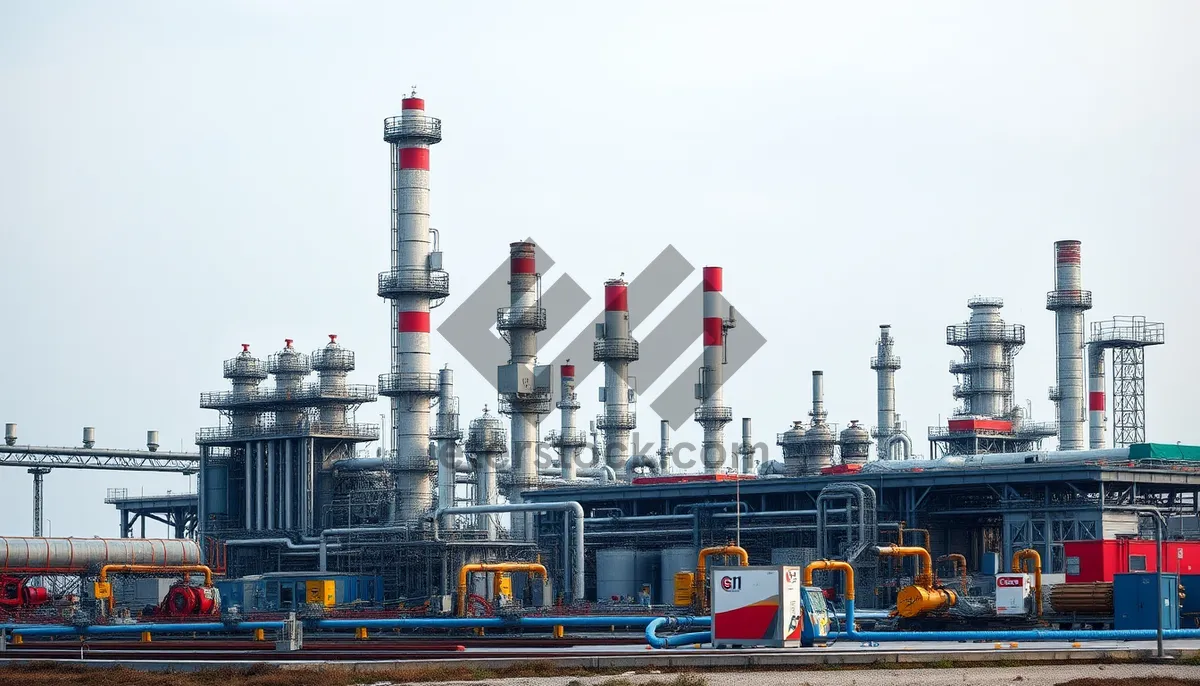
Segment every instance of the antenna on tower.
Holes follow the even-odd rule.
[[[410,97],[415,98],[417,95],[417,89],[416,85],[413,85],[412,88]]]

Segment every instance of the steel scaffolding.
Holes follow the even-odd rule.
[[[1146,347],[1165,343],[1165,328],[1163,322],[1147,322],[1145,316],[1116,316],[1110,321],[1092,323],[1091,342],[1103,349],[1112,349],[1113,446],[1118,447],[1145,442],[1145,382],[1144,353]]]

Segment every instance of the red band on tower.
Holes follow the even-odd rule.
[[[535,258],[514,257],[510,261],[510,268],[511,274],[536,274],[536,262]]]
[[[1060,241],[1055,244],[1056,249],[1057,263],[1062,264],[1077,264],[1081,263],[1081,243],[1077,241]]]
[[[565,378],[574,378],[575,374],[575,365],[561,365],[561,376]]]
[[[429,170],[429,149],[425,148],[399,148],[399,165],[400,169],[410,169]]]
[[[430,333],[430,313],[419,311],[403,311],[398,313],[397,330],[401,333]]]
[[[624,312],[628,310],[627,285],[605,285],[605,311],[611,311]]]
[[[721,317],[707,317],[703,319],[703,344],[705,347],[722,345],[723,321]]]
[[[425,103],[423,99],[419,98],[404,98],[402,101],[402,109],[407,110],[425,110]]]
[[[1101,391],[1094,391],[1089,393],[1089,411],[1105,411],[1106,399],[1105,392]]]
[[[721,267],[703,267],[703,290],[707,292],[718,292],[722,291],[723,283],[723,271]]]

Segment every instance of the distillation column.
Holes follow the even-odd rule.
[[[441,253],[436,246],[437,232],[430,228],[430,146],[441,141],[441,121],[424,115],[425,102],[414,96],[403,99],[401,115],[384,120],[384,139],[391,147],[392,214],[391,219],[391,270],[379,274],[378,295],[390,301],[392,359],[390,373],[379,376],[379,393],[390,398],[392,435],[391,469],[396,473],[392,521],[416,524],[432,504],[432,484],[429,454],[431,402],[439,393],[438,376],[430,371],[430,310],[442,303],[449,294],[448,275],[442,269]]]
[[[265,508],[267,529],[284,528],[291,514],[282,507],[275,486],[279,482],[285,494],[289,492],[290,475],[280,472],[279,463],[290,469],[291,440],[263,442],[258,450],[265,452],[267,462],[265,499],[259,502],[260,511]],[[305,379],[312,369],[311,357],[295,350],[292,339],[285,339],[285,349],[268,357],[268,371],[275,376],[276,395],[281,399],[292,400],[302,397]],[[274,433],[285,435],[291,433],[303,434],[308,432],[306,425],[309,418],[301,408],[276,411]],[[345,392],[345,372],[331,371],[322,372],[320,384],[340,385],[341,393]],[[303,483],[298,499],[302,508],[313,496]],[[318,420],[323,422],[326,417],[336,420],[337,407],[330,409],[328,416],[323,408]],[[302,470],[310,473],[313,469],[310,458],[301,458],[305,465]],[[335,355],[329,361],[334,369],[344,365],[344,360],[336,361]],[[345,408],[341,407],[341,421],[345,423]],[[336,351],[335,335],[330,341]],[[326,374],[333,374],[327,381]]]
[[[242,344],[242,351],[234,358],[224,361],[223,366],[223,377],[231,381],[232,395],[234,399],[249,398],[257,394],[260,383],[267,378],[268,372],[262,361],[251,354],[249,350],[249,344]],[[259,500],[256,494],[256,480],[261,486],[261,466],[256,453],[257,443],[246,441],[244,449],[244,526],[248,532],[262,527],[257,517],[256,504]],[[253,411],[235,410],[230,412],[231,435],[251,434],[259,427],[259,414]],[[203,518],[207,513],[199,513]]]
[[[605,363],[605,383],[600,399],[604,404],[604,414],[597,417],[596,426],[604,432],[606,463],[618,476],[623,475],[632,451],[630,433],[636,426],[636,416],[630,406],[632,395],[629,374],[629,364],[639,358],[639,343],[630,336],[628,305],[628,284],[620,278],[605,282],[605,322],[597,328],[597,339],[594,344],[594,360]]]
[[[575,388],[575,365],[563,363],[560,367],[560,399],[555,406],[560,410],[561,424],[560,431],[548,433],[547,442],[559,452],[561,478],[568,481],[575,479],[577,466],[582,450],[587,444],[587,437],[585,432],[577,427],[577,414],[580,404]]]
[[[537,489],[539,472],[538,435],[540,417],[550,412],[550,367],[536,365],[537,333],[546,328],[546,310],[541,306],[540,277],[537,272],[535,246],[529,242],[510,243],[510,306],[499,310],[497,316],[497,327],[510,345],[510,361],[498,369],[501,413],[509,415],[511,422],[511,485],[507,495],[510,503],[523,503],[522,492]],[[512,518],[512,537],[517,540],[527,540],[532,534],[533,515],[526,513],[513,513]]]
[[[498,503],[498,494],[496,464],[497,458],[507,452],[507,435],[500,421],[488,413],[486,405],[482,416],[471,421],[468,427],[464,448],[468,458],[474,468],[476,487],[476,505],[493,505]],[[497,533],[495,514],[481,514],[476,521],[477,529],[487,532],[487,540],[495,540]]]
[[[696,409],[694,419],[703,427],[702,457],[706,473],[714,473],[720,469],[725,461],[724,426],[732,420],[732,409],[723,404],[723,367],[725,363],[725,339],[727,330],[735,326],[733,307],[729,311],[730,317],[726,320],[722,314],[723,270],[719,267],[703,267],[703,364],[696,390],[696,399],[701,401],[701,405]]]
[[[1084,412],[1084,312],[1092,307],[1092,293],[1081,289],[1081,242],[1073,240],[1055,241],[1055,290],[1047,293],[1047,309],[1054,312],[1056,321],[1057,385],[1050,393],[1050,399],[1058,403],[1058,446],[1060,450],[1082,450],[1085,446],[1085,428],[1087,421]]]
[[[463,437],[459,422],[459,400],[454,394],[454,381],[453,372],[447,364],[439,373],[439,391],[436,424],[431,436],[436,442],[438,509],[449,508],[455,506],[456,465],[458,441]]]
[[[890,334],[891,325],[883,324],[880,328],[880,336],[877,342],[877,355],[871,359],[871,368],[877,372],[877,424],[873,433],[877,441],[877,458],[881,460],[892,459],[895,447],[887,440],[896,432],[895,395],[895,372],[901,368],[900,358],[893,353],[894,341]]]
[[[950,364],[950,372],[961,377],[961,383],[954,389],[954,395],[964,401],[962,415],[996,418],[1008,417],[1013,405],[1013,358],[1026,341],[1023,325],[1008,325],[1001,317],[1003,299],[976,297],[967,301],[972,313],[966,323],[947,327],[947,344],[961,348],[964,354],[963,361]]]
[[[1096,342],[1090,342],[1087,347],[1089,431],[1089,449],[1103,449],[1107,447],[1106,431],[1107,427],[1106,406],[1105,349],[1102,345]]]

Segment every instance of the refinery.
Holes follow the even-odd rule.
[[[548,319],[536,244],[515,235],[508,247],[508,304],[495,312],[495,328],[508,347],[508,361],[495,369],[496,396],[461,399],[430,332],[436,309],[453,300],[450,279],[432,217],[430,160],[443,128],[414,93],[382,127],[390,155],[391,204],[390,261],[378,276],[376,295],[389,305],[390,367],[363,371],[349,342],[333,334],[308,353],[290,338],[269,354],[235,342],[198,402],[214,419],[195,433],[196,452],[160,451],[158,432],[149,431],[145,449],[102,449],[91,426],[73,448],[21,444],[19,423],[6,423],[0,466],[27,470],[34,492],[33,530],[0,537],[0,650],[33,658],[60,657],[63,636],[98,641],[127,637],[149,646],[226,656],[236,652],[225,639],[271,643],[270,655],[300,652],[335,660],[321,642],[338,636],[437,655],[477,641],[547,639],[575,645],[603,639],[659,649],[806,648],[835,642],[1160,640],[1200,638],[1200,447],[1148,440],[1145,411],[1145,349],[1165,343],[1164,324],[1135,315],[1086,320],[1094,301],[1083,280],[1084,246],[1077,240],[1046,241],[1046,310],[1054,315],[1054,417],[1035,417],[1014,395],[1017,356],[1026,342],[1026,326],[1006,321],[1002,298],[975,296],[945,329],[947,386],[959,404],[938,424],[913,433],[901,419],[904,322],[880,324],[873,348],[865,340],[862,366],[876,374],[874,423],[865,408],[826,407],[824,371],[805,369],[804,407],[779,407],[767,439],[755,433],[726,386],[727,347],[738,339],[738,314],[723,295],[724,284],[753,276],[706,265],[700,275],[693,328],[704,349],[694,380],[693,422],[703,434],[694,468],[687,468],[668,421],[639,422],[636,370],[641,350],[629,314],[639,292],[621,276],[594,285],[604,304],[590,359],[604,368],[600,398],[580,398],[575,363],[537,358]],[[55,538],[43,534],[43,477],[57,468],[196,474],[196,493],[159,495],[108,494],[121,517],[121,538]],[[359,421],[358,409],[383,398],[390,409],[384,425]],[[172,538],[146,538],[147,520],[169,525]],[[650,453],[635,446],[637,429],[659,436]]]

